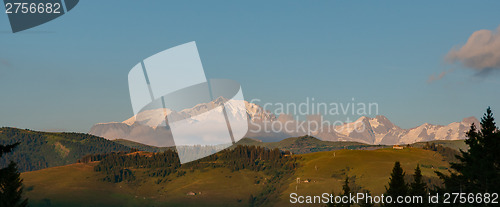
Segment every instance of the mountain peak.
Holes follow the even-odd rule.
[[[388,118],[383,115],[377,115],[375,118],[375,119],[380,120],[388,120]]]
[[[212,101],[215,105],[221,105],[228,101],[228,99],[227,99],[222,96],[219,97]]]
[[[308,135],[303,135],[305,136],[300,136],[295,138],[294,143],[307,143],[321,141],[321,140],[315,137]]]
[[[369,119],[371,118],[364,116],[362,116],[355,121],[356,122],[362,122],[368,119]]]
[[[475,123],[477,124],[479,121],[476,117],[472,116],[471,117],[467,117],[462,120],[463,124],[464,123],[470,124]]]

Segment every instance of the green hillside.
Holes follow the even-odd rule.
[[[123,151],[130,151],[131,147],[141,151],[154,152],[163,152],[174,147],[159,147],[151,146],[123,139],[112,140],[112,141],[92,135],[80,133],[58,133],[42,132],[5,127],[0,129],[0,144],[8,144],[20,142],[20,144],[13,153],[8,154],[0,159],[0,166],[4,166],[11,160],[17,162],[21,172],[36,170],[75,163],[79,159],[85,155],[94,154]],[[381,146],[374,146],[353,142],[336,142],[322,141],[310,136],[304,136],[285,139],[279,142],[270,143],[262,142],[258,140],[247,138],[241,139],[237,145],[258,146],[270,149],[277,148],[284,151],[288,150],[295,154],[342,149],[351,149],[378,148]],[[212,148],[198,151],[218,151]]]
[[[234,172],[224,168],[190,172],[185,176],[177,177],[173,174],[170,182],[156,184],[156,178],[143,177],[139,182],[130,182],[114,183],[98,181],[103,176],[93,170],[95,163],[84,164],[80,163],[71,165],[51,168],[22,174],[27,191],[26,195],[30,200],[30,206],[157,206],[168,202],[169,206],[198,206],[202,204],[206,206],[222,206],[226,204],[235,206],[242,203],[247,204],[249,194],[257,194],[264,185],[254,184],[255,177],[266,177],[263,173],[246,170]],[[199,195],[186,195],[190,192],[194,192]]]
[[[77,133],[56,133],[42,132],[5,127],[0,129],[0,144],[10,144],[20,142],[20,145],[12,152],[0,158],[0,166],[6,166],[11,159],[16,162],[20,171],[29,171],[42,169],[44,168],[71,164],[76,162],[80,158],[85,155],[92,154],[106,153],[116,151],[129,151],[130,148],[103,138],[87,134]]]
[[[260,140],[249,138],[243,138],[236,143],[232,148],[236,147],[237,145],[256,146],[264,147],[270,149],[278,148],[283,151],[288,150],[295,154],[300,154],[313,152],[326,151],[336,150],[341,149],[355,149],[376,148],[387,147],[385,146],[377,146],[359,143],[357,142],[339,142],[323,141],[311,136],[305,136],[288,138],[282,140],[278,142],[263,142]],[[175,147],[159,147],[151,146],[128,140],[122,139],[111,140],[128,147],[138,149],[142,151],[153,152],[161,152],[169,149],[173,149]]]
[[[181,166],[175,152],[169,150],[161,153],[155,153],[135,152],[127,154],[123,153],[113,153],[99,157],[101,162],[81,163],[24,173],[22,176],[27,190],[27,194],[33,206],[56,205],[76,205],[121,206],[125,204],[154,206],[160,203],[171,206],[200,205],[218,206],[225,205],[246,205],[250,195],[255,195],[256,199],[251,200],[262,204],[269,203],[278,197],[280,181],[290,175],[295,167],[296,159],[278,150],[272,150],[251,146],[240,146],[232,150],[226,150],[211,156]]]
[[[311,136],[305,136],[288,138],[278,142],[263,142],[259,140],[248,138],[244,138],[240,140],[237,144],[243,145],[254,146],[258,146],[265,147],[271,149],[277,148],[284,151],[287,150],[295,154],[301,154],[314,152],[327,151],[337,150],[342,149],[366,149],[368,148],[373,149],[387,147],[385,146],[371,145],[354,142],[339,142],[323,141]]]
[[[183,173],[172,173],[162,178],[148,176],[148,169],[130,168],[136,177],[132,180],[114,183],[103,181],[105,174],[95,171],[94,167],[100,162],[83,163],[46,169],[22,174],[27,191],[27,196],[33,206],[43,206],[47,204],[54,206],[68,205],[77,206],[89,205],[100,206],[248,206],[250,195],[266,200],[265,206],[288,206],[289,193],[296,192],[303,195],[310,195],[327,192],[340,192],[341,181],[347,176],[355,180],[356,184],[377,194],[382,193],[386,184],[395,161],[400,161],[408,175],[412,174],[416,165],[420,164],[427,182],[435,182],[437,178],[433,172],[435,170],[445,172],[449,165],[439,153],[428,150],[413,148],[398,150],[386,148],[375,150],[341,150],[325,152],[318,152],[291,156],[297,159],[297,166],[290,176],[283,176],[276,179],[276,174],[261,168],[250,168],[240,169],[226,166],[221,163],[233,163],[233,161],[223,161],[245,151],[239,151],[227,156],[220,156],[214,160],[205,160],[189,165],[183,165],[180,169]],[[302,181],[297,185],[297,177]],[[188,195],[191,191],[197,195]],[[277,196],[271,193],[278,192]]]
[[[124,139],[116,139],[111,141],[128,147],[137,149],[141,151],[152,152],[161,152],[165,151],[169,149],[173,149],[176,147],[157,147],[144,144],[128,140]]]
[[[469,147],[468,146],[465,142],[465,140],[435,140],[437,141],[424,142],[420,142],[412,144],[412,146],[421,148],[425,146],[428,143],[432,145],[432,144],[439,145],[457,150],[457,151],[462,150],[463,150],[467,151]]]
[[[341,192],[341,187],[346,176],[350,177],[351,182],[354,181],[361,188],[370,190],[374,196],[384,193],[394,162],[400,161],[403,168],[406,172],[407,176],[410,176],[417,164],[421,165],[422,173],[426,178],[426,182],[433,183],[438,181],[434,171],[437,170],[446,173],[449,163],[444,160],[439,153],[433,151],[414,148],[406,148],[402,150],[396,150],[388,148],[370,151],[368,150],[342,150],[330,152],[322,152],[306,154],[302,155],[301,166],[295,173],[293,179],[287,181],[287,189],[283,192],[279,203],[285,205],[288,201],[290,193],[294,192],[301,195],[319,195],[322,193]],[[297,183],[296,178],[300,178],[301,183]]]

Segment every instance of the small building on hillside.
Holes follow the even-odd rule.
[[[404,149],[404,147],[403,146],[395,145],[394,144],[393,149],[400,150]]]

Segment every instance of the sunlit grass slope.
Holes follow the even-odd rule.
[[[132,182],[111,183],[100,181],[103,175],[93,171],[94,162],[89,164],[75,164],[36,171],[22,174],[25,184],[28,198],[33,206],[43,206],[49,204],[53,206],[164,206],[248,206],[249,194],[258,195],[262,190],[267,178],[263,173],[246,170],[232,172],[226,168],[206,168],[202,170],[187,171],[186,175],[178,177],[174,174],[169,175],[163,182],[158,182],[158,178],[150,178],[140,171],[135,170],[136,180]],[[373,195],[383,193],[395,161],[399,161],[407,174],[412,174],[417,163],[421,165],[423,176],[435,178],[434,170],[445,172],[449,165],[440,154],[433,151],[414,148],[407,148],[400,150],[386,148],[375,150],[342,150],[295,155],[301,157],[300,164],[292,178],[281,182],[284,189],[280,196],[278,203],[272,203],[268,205],[289,206],[289,195],[293,192],[303,195],[319,195],[323,193],[340,192],[342,183],[346,176],[355,177],[356,183],[362,187],[371,191]],[[296,178],[300,178],[301,182],[297,185]],[[190,191],[198,195],[187,195]]]
[[[406,148],[402,150],[398,150],[387,148],[376,150],[343,150],[313,153],[302,155],[301,166],[296,172],[293,178],[286,183],[288,187],[282,195],[279,204],[284,205],[289,204],[289,199],[290,193],[296,193],[300,195],[318,195],[334,192],[337,194],[341,192],[341,188],[346,176],[355,177],[356,184],[371,191],[373,195],[378,195],[385,192],[385,187],[389,181],[389,177],[395,161],[400,161],[403,168],[407,174],[413,174],[415,168],[417,164],[421,165],[423,175],[429,177],[436,177],[434,170],[445,172],[449,165],[437,152],[415,148]],[[297,184],[296,178],[300,178],[300,183]]]
[[[167,178],[171,180],[157,184],[157,178],[151,178],[147,176],[141,176],[137,173],[140,178],[133,182],[123,182],[115,184],[98,180],[103,176],[93,170],[93,164],[73,164],[65,166],[51,168],[22,174],[26,188],[26,195],[30,200],[31,206],[167,206],[216,206],[235,206],[242,203],[246,206],[249,194],[256,195],[264,184],[255,184],[255,179],[267,179],[263,174],[246,170],[232,172],[228,169],[224,168],[208,169],[203,172],[196,170],[180,177],[173,175]],[[196,193],[198,195],[186,195],[190,192]]]

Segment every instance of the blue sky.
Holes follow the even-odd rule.
[[[353,98],[361,102],[378,102],[379,112],[401,127],[410,128],[424,123],[447,124],[469,116],[480,117],[488,105],[500,115],[500,106],[500,73],[494,71],[483,76],[459,64],[449,64],[443,59],[452,48],[464,44],[473,32],[483,29],[495,31],[500,24],[499,1],[468,2],[458,1],[420,2],[416,4],[398,1],[373,2],[333,1],[262,1],[240,2],[216,1],[81,1],[74,9],[60,18],[30,30],[12,34],[6,14],[0,13],[0,89],[0,125],[41,130],[59,130],[87,132],[94,123],[126,120],[133,115],[128,92],[127,74],[130,69],[141,60],[163,50],[191,41],[196,41],[207,77],[232,79],[241,83],[247,100],[258,98],[265,102],[303,102],[308,97],[313,97],[319,102],[348,102]],[[453,70],[440,80],[428,83],[429,76]]]

